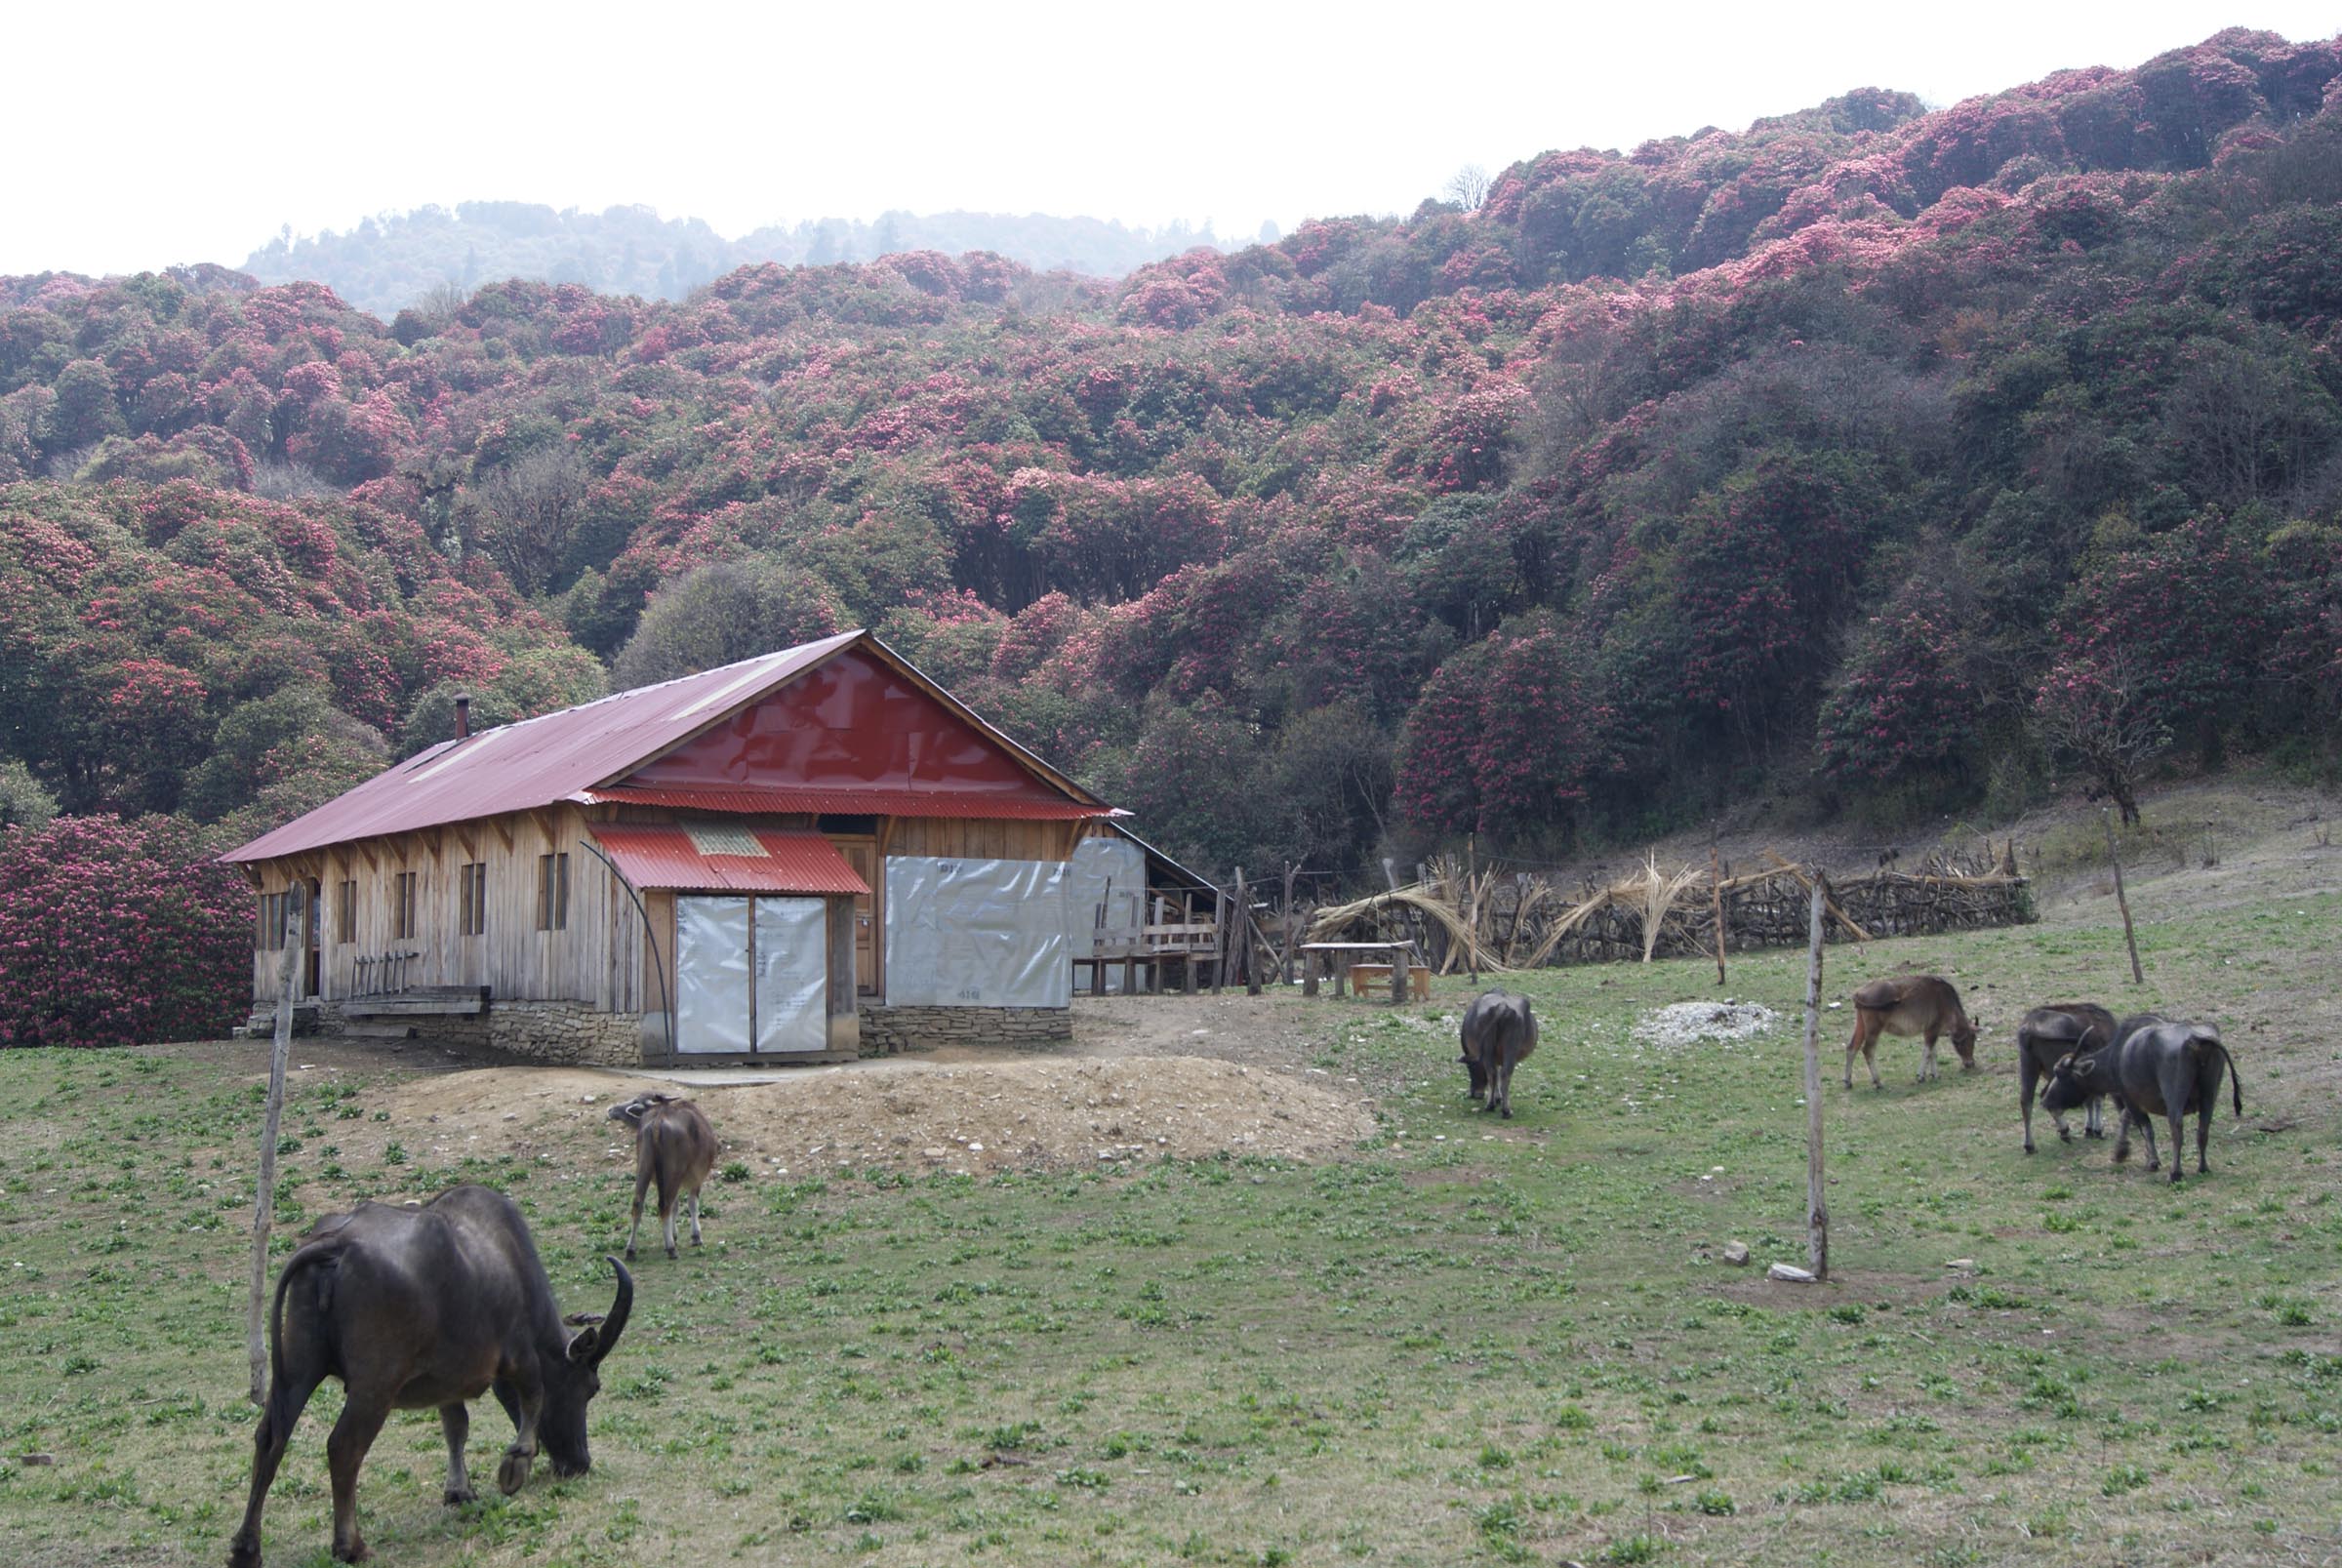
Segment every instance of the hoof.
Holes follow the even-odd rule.
[[[462,1489],[450,1488],[443,1490],[443,1504],[448,1507],[460,1507],[477,1502],[475,1491],[467,1486]]]
[[[346,1548],[337,1545],[333,1549],[333,1557],[340,1562],[357,1563],[369,1560],[373,1556],[370,1548],[360,1540],[353,1540]]]
[[[262,1553],[258,1540],[239,1534],[231,1543],[228,1558],[229,1568],[262,1568]]]
[[[671,1261],[677,1260],[678,1255],[676,1249],[671,1247],[665,1249],[666,1257]]]
[[[2023,1146],[2023,1152],[2029,1155],[2036,1153],[2035,1145],[2029,1140]]]
[[[636,1251],[634,1247],[630,1245],[626,1248],[624,1256],[629,1262],[634,1261],[636,1257]]]
[[[498,1478],[499,1489],[507,1496],[515,1494],[525,1486],[530,1476],[534,1455],[507,1450],[499,1466]]]
[[[2065,1143],[2070,1144],[2073,1140],[2073,1135],[2067,1130],[2061,1126],[2058,1130],[2061,1143]]]
[[[1512,1113],[1508,1106],[1502,1111],[1503,1119],[1512,1119]]]

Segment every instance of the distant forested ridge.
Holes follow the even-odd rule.
[[[314,280],[264,287],[228,272],[0,279],[0,810],[166,812],[239,832],[282,818],[445,730],[459,685],[489,722],[849,624],[868,623],[1009,730],[1140,816],[1140,830],[1200,863],[1353,867],[1460,840],[1529,857],[1687,825],[1753,799],[1882,818],[2019,808],[2061,778],[2087,777],[2121,800],[2155,765],[2251,751],[2330,767],[2342,733],[2342,45],[2232,30],[2131,70],[2083,69],[1929,113],[1899,93],[1859,91],[1797,115],[1614,151],[1548,152],[1500,172],[1474,207],[1430,200],[1405,220],[1327,220],[1228,255],[1197,248],[1110,283],[1044,273],[995,253],[907,249],[862,264],[739,266],[674,302],[565,283],[496,281],[370,316]]]
[[[347,303],[386,318],[442,288],[467,295],[483,283],[513,279],[586,286],[598,292],[674,301],[739,267],[769,261],[816,266],[869,261],[900,251],[994,252],[1038,273],[1057,269],[1108,280],[1196,247],[1226,244],[1209,231],[1176,222],[1155,230],[1092,219],[954,212],[929,215],[890,212],[871,222],[832,219],[768,226],[730,240],[698,220],[664,220],[648,207],[615,207],[597,214],[517,202],[470,202],[362,221],[348,232],[281,236],[252,254],[243,269],[262,284],[323,282]]]

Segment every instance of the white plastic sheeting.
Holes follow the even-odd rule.
[[[675,968],[677,1025],[675,1046],[679,1054],[737,1054],[750,1050],[752,990],[749,967],[750,899],[744,897],[687,897],[676,900],[677,951]]]
[[[888,857],[885,864],[886,1003],[891,1006],[1066,1007],[1071,1002],[1065,862]]]
[[[1077,842],[1068,875],[1069,959],[1075,960],[1090,956],[1100,939],[1110,946],[1136,945],[1141,939],[1147,905],[1145,851],[1136,843],[1118,835],[1086,837]],[[1105,978],[1107,991],[1119,991],[1122,983],[1119,966],[1109,966]],[[1091,973],[1086,967],[1074,979],[1086,987]]]
[[[828,928],[826,904],[820,898],[758,898],[754,902],[754,940],[756,1050],[760,1053],[818,1052],[827,1048]]]

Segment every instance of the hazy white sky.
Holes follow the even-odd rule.
[[[1464,163],[1501,167],[1551,146],[1611,146],[1790,111],[1862,84],[1906,89],[1942,103],[2084,63],[2125,66],[2235,24],[2313,39],[2342,27],[2334,0],[2138,0],[2108,6],[1981,0],[1959,5],[1415,4],[1399,7],[1224,3],[917,6],[877,3],[505,7],[495,4],[80,6],[26,0],[4,32],[12,68],[0,117],[12,157],[0,270],[115,272],[199,260],[235,263],[278,230],[346,229],[363,216],[476,198],[595,208],[637,202],[736,234],[772,221],[955,209],[1091,215],[1152,227],[1177,218],[1246,237],[1266,219],[1407,211]]]

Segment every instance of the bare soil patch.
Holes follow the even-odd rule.
[[[1226,1153],[1314,1161],[1340,1157],[1376,1129],[1370,1103],[1334,1087],[1238,1063],[1193,1056],[1136,1058],[901,1059],[791,1073],[777,1083],[690,1087],[724,1140],[723,1161],[744,1161],[758,1177],[870,1165],[985,1174],[1003,1170],[1088,1167],[1154,1157],[1200,1158]],[[429,1077],[373,1090],[361,1104],[389,1113],[388,1121],[364,1123],[424,1163],[449,1163],[473,1153],[550,1154],[566,1163],[630,1158],[629,1144],[606,1118],[609,1106],[654,1085],[644,1078],[583,1069],[491,1067]]]

